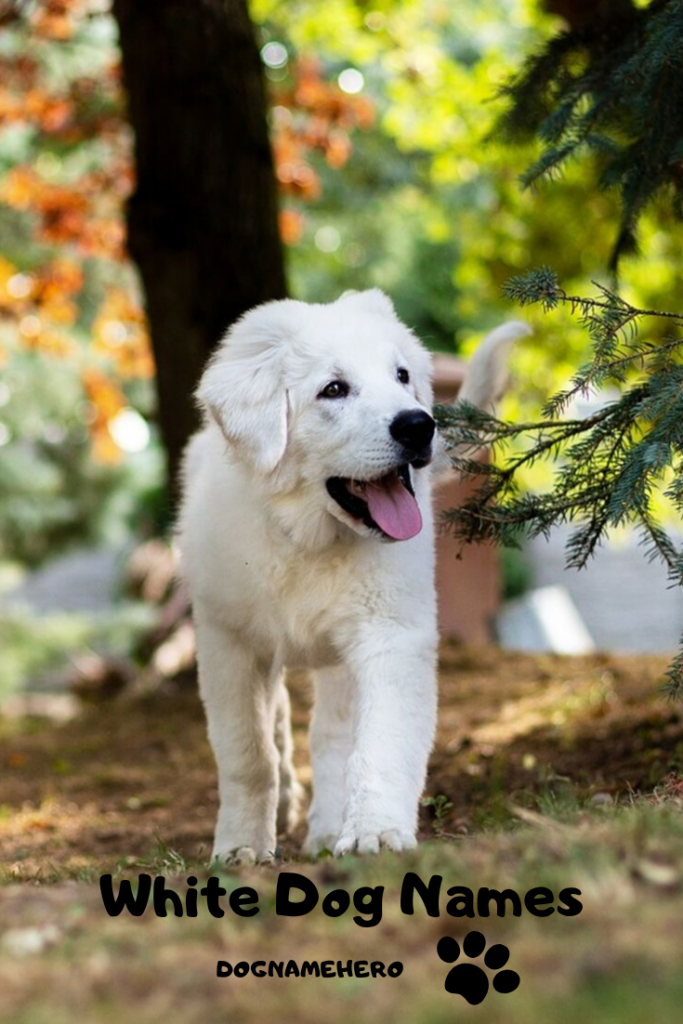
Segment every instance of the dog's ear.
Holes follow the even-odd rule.
[[[340,301],[352,301],[357,309],[383,316],[394,321],[398,319],[391,299],[380,288],[373,288],[362,291],[348,290],[341,295]]]
[[[264,473],[273,472],[286,452],[288,405],[283,372],[283,354],[295,328],[298,303],[291,300],[283,300],[264,304],[248,312],[229,329],[220,347],[203,374],[197,392],[198,401],[219,426],[227,442],[243,458]]]

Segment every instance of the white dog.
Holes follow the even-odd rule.
[[[397,317],[388,297],[375,290],[346,293],[334,303],[313,305],[291,300],[271,302],[251,310],[232,327],[202,377],[197,396],[207,414],[206,426],[188,445],[179,537],[196,623],[200,687],[218,770],[220,803],[212,857],[223,860],[260,861],[274,857],[277,831],[295,827],[303,792],[294,775],[285,667],[305,667],[314,673],[315,707],[311,730],[313,799],[308,818],[307,853],[400,850],[415,846],[418,808],[435,728],[437,634],[430,471],[435,445],[429,354]],[[507,323],[485,341],[473,361],[461,396],[483,407],[496,398],[504,379],[504,349],[528,327]]]

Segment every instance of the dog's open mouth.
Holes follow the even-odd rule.
[[[388,474],[372,480],[362,481],[338,477],[329,478],[326,483],[328,492],[344,511],[370,528],[377,530],[389,538],[396,540],[407,540],[417,535],[422,527],[422,517],[413,491],[408,464],[403,464]]]

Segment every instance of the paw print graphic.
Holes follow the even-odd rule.
[[[450,970],[445,981],[445,988],[449,993],[462,995],[471,1005],[477,1005],[485,999],[489,990],[489,981],[487,975],[479,966],[469,963],[460,963]],[[489,948],[484,957],[486,967],[497,972],[493,979],[493,988],[499,993],[509,993],[514,991],[520,983],[519,975],[513,970],[502,970],[509,958],[509,949],[501,944],[495,944]],[[470,959],[478,957],[485,949],[486,941],[484,935],[477,931],[469,932],[463,942],[463,953]],[[450,937],[444,937],[437,943],[437,952],[440,959],[447,963],[455,963],[460,957],[460,947],[457,941]]]

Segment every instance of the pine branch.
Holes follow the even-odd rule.
[[[589,21],[584,21],[550,39],[503,88],[502,93],[509,103],[492,134],[518,143],[538,138],[544,146],[540,158],[522,174],[522,184],[527,188],[543,177],[553,176],[569,160],[589,153],[598,159],[597,176],[600,187],[617,189],[621,202],[621,219],[610,263],[615,271],[622,256],[637,249],[637,225],[642,212],[660,194],[671,195],[674,216],[683,213],[683,19],[683,4],[678,0],[659,0],[639,9],[623,0],[606,1]]]
[[[568,295],[559,285],[553,272],[547,267],[508,282],[505,294],[525,305],[536,303],[548,311],[566,304],[590,337],[593,358],[576,375],[570,386],[548,402],[539,421],[509,424],[465,402],[437,408],[437,419],[456,468],[480,481],[477,490],[462,507],[449,510],[443,518],[460,542],[491,541],[517,546],[521,537],[547,536],[557,524],[577,523],[566,547],[568,567],[583,568],[609,531],[628,522],[638,526],[648,557],[663,560],[673,585],[683,585],[683,554],[653,517],[650,498],[668,470],[675,474],[665,493],[683,516],[683,365],[678,357],[683,337],[641,337],[642,324],[658,319],[683,329],[683,314],[635,307],[610,290],[597,284],[595,297]],[[617,389],[618,397],[583,419],[559,417],[578,393],[608,384]],[[557,465],[552,490],[542,494],[520,493],[517,484],[519,472],[540,459],[551,460]],[[485,444],[494,449],[512,441],[513,450],[504,466],[482,463],[467,456]],[[670,694],[683,697],[683,652],[672,664],[669,679]]]

